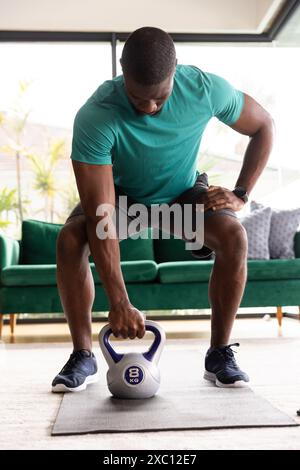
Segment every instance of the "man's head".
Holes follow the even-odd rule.
[[[177,61],[175,48],[171,36],[164,31],[160,29],[152,27],[142,27],[133,32],[128,38],[125,43],[120,61],[122,67],[126,92],[129,99],[137,111],[143,114],[154,114],[159,111],[172,92],[173,84],[173,78],[176,68]]]

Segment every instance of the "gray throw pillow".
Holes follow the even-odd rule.
[[[287,209],[281,210],[272,208],[271,224],[269,240],[269,244],[270,258],[279,258],[290,259],[295,258],[294,247],[294,238],[300,222],[300,208],[294,209]],[[255,211],[264,207],[262,204],[252,200],[250,206],[251,211]]]
[[[247,234],[248,242],[248,259],[270,259],[269,248],[269,237],[271,220],[272,210],[269,206],[261,209],[256,210],[240,218],[240,221],[246,230]]]

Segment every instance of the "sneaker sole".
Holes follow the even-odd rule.
[[[89,384],[95,383],[99,381],[99,376],[98,371],[97,373],[92,375],[88,376],[85,380],[80,386],[71,388],[72,387],[68,387],[64,384],[57,384],[54,386],[52,386],[52,392],[54,393],[69,392],[79,392],[85,390]]]
[[[234,383],[230,384],[225,384],[221,382],[217,379],[216,374],[213,373],[205,370],[204,375],[205,376],[203,376],[205,380],[212,382],[217,386],[221,388],[239,388],[248,387],[248,383],[242,380],[235,381]]]

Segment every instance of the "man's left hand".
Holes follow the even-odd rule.
[[[204,211],[209,209],[216,210],[227,208],[232,210],[237,211],[241,210],[244,206],[244,201],[238,197],[229,189],[218,186],[209,186],[206,193],[201,195],[201,203],[204,204]]]

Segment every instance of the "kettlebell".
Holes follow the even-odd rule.
[[[119,354],[114,350],[109,341],[109,337],[112,333],[110,326],[106,325],[102,328],[99,334],[99,343],[103,354],[109,367],[107,374],[107,382],[108,388],[112,395],[117,398],[139,399],[153,397],[158,390],[160,385],[160,372],[157,365],[165,342],[165,332],[162,327],[155,322],[150,320],[145,320],[145,329],[154,333],[154,340],[148,351],[141,353],[129,353]]]

